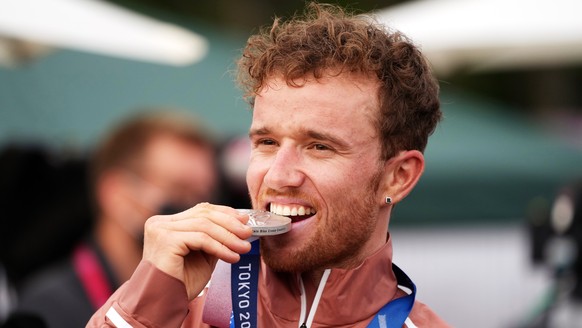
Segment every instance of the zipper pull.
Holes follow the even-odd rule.
[[[301,328],[307,328],[305,321],[300,327]]]

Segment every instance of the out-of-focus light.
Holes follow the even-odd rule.
[[[558,196],[553,206],[551,214],[551,222],[553,230],[559,235],[564,234],[572,225],[574,217],[574,205],[572,200],[570,196],[566,194],[561,194],[563,195]]]
[[[478,70],[506,69],[563,65],[582,62],[582,19],[578,16],[582,9],[582,0],[544,0],[540,1],[518,0],[416,0],[389,7],[374,13],[380,22],[404,33],[419,45],[437,72],[446,75],[460,68]]]
[[[203,37],[184,28],[160,21],[102,1],[94,0],[1,0],[0,5],[0,35],[39,43],[56,47],[68,48],[137,60],[173,65],[189,65],[202,59],[207,52],[207,41]]]

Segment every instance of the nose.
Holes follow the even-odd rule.
[[[304,174],[301,169],[301,159],[302,159],[300,151],[292,146],[281,146],[275,154],[264,178],[264,181],[267,186],[275,190],[279,190],[287,188],[298,187],[303,183],[304,178]]]

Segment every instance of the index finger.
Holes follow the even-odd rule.
[[[244,239],[248,238],[252,233],[252,229],[246,225],[247,221],[249,220],[248,215],[241,213],[232,207],[207,203],[201,203],[178,214],[172,218],[172,221],[190,219],[203,218],[226,229],[227,230]]]

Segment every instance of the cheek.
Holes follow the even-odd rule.
[[[254,197],[259,188],[265,172],[261,167],[254,162],[250,162],[247,170],[246,177],[246,181],[251,197]]]
[[[362,165],[356,165],[340,172],[331,172],[326,178],[325,189],[340,199],[345,200],[347,196],[352,196],[356,199],[361,199],[364,195],[368,196],[372,192],[377,191],[379,182],[380,182],[382,173],[381,169],[376,166],[362,163]]]
[[[357,161],[349,165],[335,166],[329,166],[324,168],[320,166],[317,173],[312,175],[315,179],[325,183],[327,185],[336,186],[333,188],[338,188],[357,189],[364,186],[364,182],[369,180],[369,176],[372,171],[373,173],[375,169],[365,161],[361,161]]]

